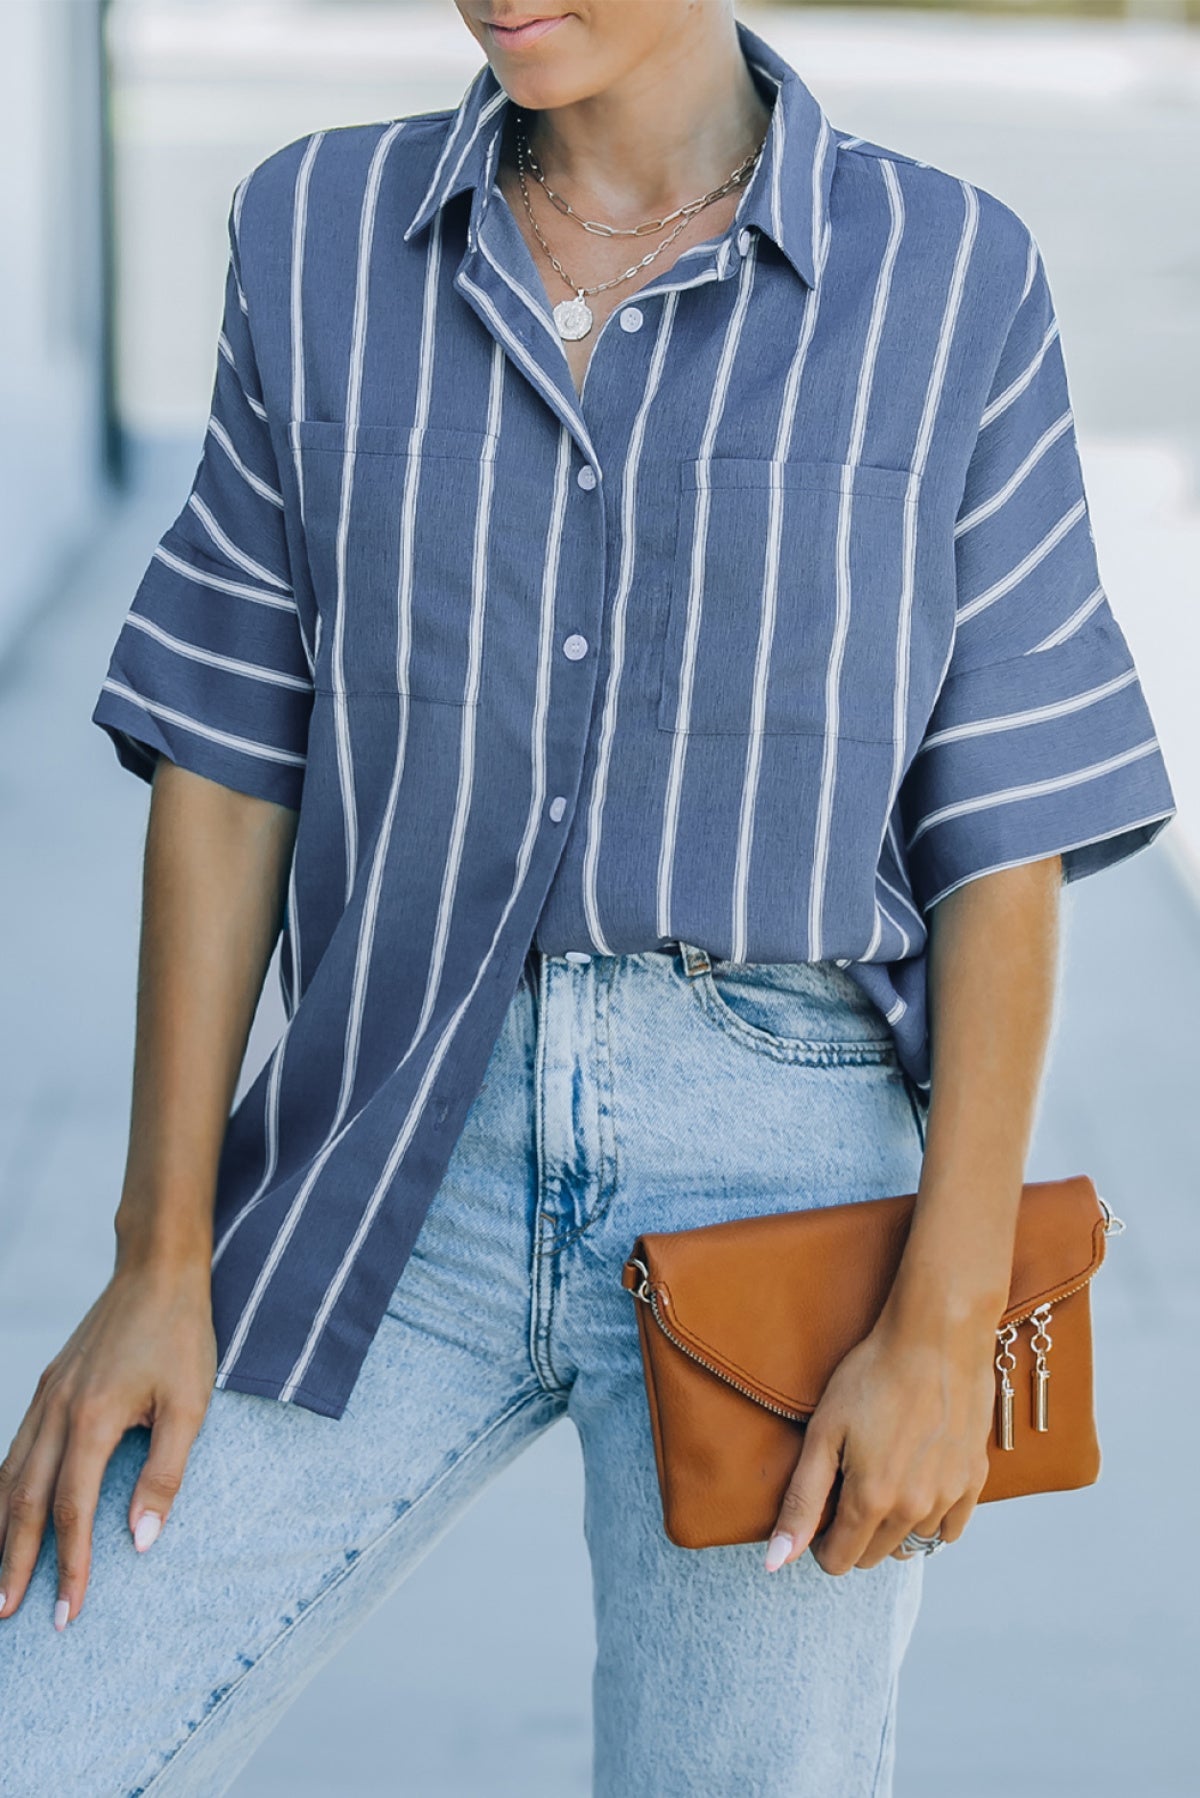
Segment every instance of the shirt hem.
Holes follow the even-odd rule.
[[[214,1390],[235,1390],[249,1395],[270,1398],[281,1404],[291,1403],[339,1421],[345,1411],[345,1400],[339,1405],[326,1395],[302,1384],[294,1387],[289,1398],[282,1398],[282,1382],[237,1371],[233,1371],[214,1381]]]

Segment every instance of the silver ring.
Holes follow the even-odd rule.
[[[924,1536],[914,1530],[910,1530],[900,1545],[901,1549],[911,1552],[921,1551],[927,1555],[935,1553],[949,1545],[941,1535],[940,1531],[936,1531],[930,1536]]]

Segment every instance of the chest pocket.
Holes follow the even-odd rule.
[[[321,627],[316,676],[318,686],[356,693],[406,694],[414,698],[459,705],[469,701],[468,677],[483,664],[483,638],[495,576],[476,553],[475,526],[482,496],[486,496],[498,439],[492,435],[448,428],[374,424],[358,426],[351,455],[348,427],[341,421],[293,419],[289,427],[291,451],[302,486],[305,536]]]
[[[719,458],[681,463],[678,518],[657,710],[658,728],[670,732],[747,734],[757,726],[766,732],[832,734],[890,743],[897,643],[906,597],[905,569],[910,557],[918,481],[905,470],[830,462]]]

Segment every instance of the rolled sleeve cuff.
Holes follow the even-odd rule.
[[[1102,870],[1151,843],[1178,809],[1143,691],[1123,636],[1115,624],[1104,619],[1054,647],[956,673],[945,682],[930,729],[908,773],[907,852],[914,893],[924,910],[972,877],[1060,853],[1065,882]]]
[[[222,785],[299,811],[307,757],[301,752],[279,748],[192,718],[173,705],[138,692],[117,673],[109,673],[90,717],[111,739],[121,766],[150,783],[160,755]]]

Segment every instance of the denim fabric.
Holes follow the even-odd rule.
[[[530,954],[461,1136],[341,1420],[237,1390],[214,1389],[174,1507],[158,1543],[139,1557],[126,1527],[127,1505],[150,1438],[142,1426],[125,1432],[103,1476],[85,1606],[60,1636],[51,1627],[57,1580],[51,1524],[22,1607],[0,1625],[0,1789],[6,1798],[201,1798],[223,1792],[311,1677],[451,1525],[491,1477],[554,1421],[568,1415],[581,1435],[596,1619],[594,1792],[601,1798],[878,1798],[891,1792],[897,1674],[919,1606],[924,1556],[829,1576],[810,1555],[768,1576],[760,1545],[689,1551],[664,1536],[632,1299],[618,1281],[637,1233],[916,1189],[922,1156],[921,1115],[884,1019],[847,973],[831,962],[734,966],[681,943],[665,951],[578,960]]]

